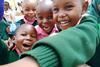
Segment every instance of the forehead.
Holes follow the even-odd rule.
[[[37,6],[37,10],[36,8],[37,13],[52,13],[52,9],[51,6],[47,6],[43,5],[45,6]]]
[[[30,25],[22,25],[17,31],[17,33],[28,32],[36,32],[34,27]]]
[[[4,5],[9,5],[9,3],[7,2],[5,2]]]
[[[32,0],[25,0],[22,2],[22,6],[23,8],[28,7],[36,7],[36,1]]]
[[[48,12],[52,12],[52,4],[49,4],[45,2],[39,2],[36,9],[38,11],[36,12],[43,13]]]
[[[73,3],[71,4],[75,3],[78,4],[82,3],[83,0],[53,0],[53,4],[56,5],[60,5],[69,4]]]

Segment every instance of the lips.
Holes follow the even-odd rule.
[[[30,50],[32,46],[33,45],[27,44],[23,44],[22,48],[27,51],[28,50]]]
[[[49,27],[43,27],[44,30],[49,30],[51,28]]]
[[[60,26],[66,26],[71,22],[64,20],[63,21],[59,21]]]
[[[41,27],[45,30],[49,30],[50,28],[51,27],[47,24],[42,24],[43,27]]]

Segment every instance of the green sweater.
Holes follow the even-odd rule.
[[[5,44],[1,39],[0,41],[0,65],[3,64],[4,64],[8,63],[8,59],[9,55],[7,46]]]
[[[19,58],[19,56],[15,50],[11,51],[9,51],[5,43],[1,40],[0,41],[0,65],[10,63],[18,60]]]
[[[21,25],[25,23],[23,19],[22,19],[16,22],[17,29],[20,25]],[[38,25],[38,23],[36,19],[32,25],[34,26]]]
[[[0,21],[0,38],[4,40],[7,40],[9,37],[8,32],[7,34],[6,29],[8,26],[7,22],[3,19]]]
[[[36,59],[36,60],[40,65],[40,67],[76,67],[77,65],[86,63],[94,54],[96,49],[97,44],[99,44],[98,29],[99,29],[97,25],[97,18],[91,15],[88,15],[86,16],[82,19],[81,24],[67,30],[65,30],[56,35],[52,37],[48,37],[38,41],[35,45],[32,50],[23,54],[22,54],[21,58],[25,56],[30,56]]]

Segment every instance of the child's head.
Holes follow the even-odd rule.
[[[31,49],[34,42],[35,43],[37,40],[37,33],[35,29],[32,25],[28,24],[24,24],[22,25],[16,30],[15,39],[14,41],[16,46],[20,51],[21,52],[27,51]]]
[[[10,10],[10,6],[9,2],[5,1],[4,4],[4,9],[6,12],[9,8]]]
[[[24,15],[24,17],[28,20],[26,21],[31,21],[35,19],[36,15],[36,0],[23,0],[22,3],[22,11]]]
[[[58,26],[62,29],[67,29],[68,28],[76,25],[81,17],[82,17],[82,14],[86,11],[87,7],[87,3],[89,3],[84,0],[53,0],[53,5],[54,3],[53,8],[53,12],[54,18],[56,18]]]
[[[36,13],[37,20],[40,27],[48,34],[51,32],[54,27],[54,23],[55,24],[53,20],[53,16],[52,7],[52,3],[50,3],[51,1],[47,0],[42,0],[38,2]],[[49,2],[49,3],[48,3],[48,2]]]

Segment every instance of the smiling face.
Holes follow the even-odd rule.
[[[23,24],[17,31],[15,37],[15,42],[16,46],[19,50],[21,53],[25,51],[27,51],[31,49],[33,44],[37,41],[37,33],[35,29],[32,25],[27,24]]]
[[[35,18],[36,12],[36,6],[35,2],[32,2],[28,0],[27,3],[25,0],[22,4],[22,10],[24,15],[27,19],[29,21],[33,20]]]
[[[53,7],[53,11],[54,17],[57,21],[57,25],[62,29],[64,30],[68,28],[76,25],[81,17],[84,11],[83,6],[84,8],[83,2],[80,0],[53,0],[54,4]]]
[[[45,4],[47,3],[42,2],[40,3],[39,3],[37,7],[37,11],[36,15],[39,26],[48,34],[51,32],[54,27],[54,23],[55,24],[53,20],[53,13],[51,7],[53,6],[49,5]]]

